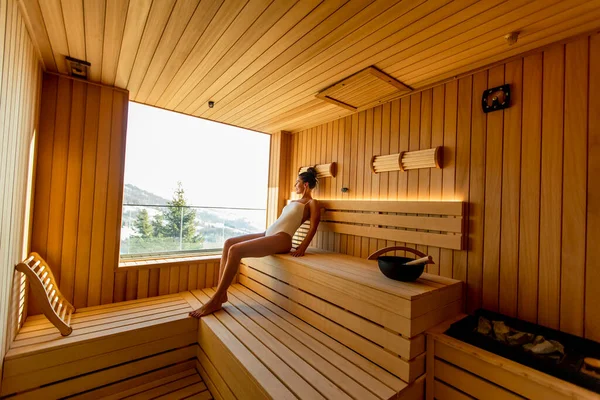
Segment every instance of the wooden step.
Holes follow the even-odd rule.
[[[392,399],[401,391],[402,398],[423,398],[423,378],[409,385],[297,318],[241,285],[233,285],[228,293],[229,301],[222,310],[211,316],[202,318],[199,336],[200,346],[198,357],[201,368],[224,399],[234,395],[239,398],[311,398],[346,399]],[[207,301],[214,291],[210,289],[192,291],[198,300],[198,306]],[[276,397],[272,390],[279,388],[277,381],[289,391]],[[246,369],[246,374],[235,373],[237,360],[239,369],[249,366],[254,370]],[[247,378],[248,372],[252,378],[250,383]],[[222,357],[230,353],[233,357]]]
[[[205,383],[195,367],[195,362],[187,362],[166,367],[118,382],[77,396],[77,400],[91,400],[95,399],[112,400],[125,399],[138,400],[159,398],[178,399],[190,398],[203,399],[211,399],[213,398]]]

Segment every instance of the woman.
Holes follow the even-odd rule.
[[[320,219],[320,211],[317,201],[312,198],[311,193],[317,182],[317,170],[311,167],[307,171],[300,174],[295,184],[295,192],[302,195],[301,199],[289,203],[283,210],[279,218],[264,233],[250,234],[228,239],[225,241],[219,271],[219,284],[213,297],[200,308],[189,314],[197,319],[221,309],[223,303],[227,302],[227,290],[238,271],[241,259],[245,257],[261,257],[269,255],[289,252],[292,247],[292,237],[296,231],[306,220],[310,219],[310,230],[298,248],[291,252],[292,256],[297,257],[303,256],[317,229]]]

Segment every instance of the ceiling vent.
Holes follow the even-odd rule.
[[[369,67],[357,73],[340,81],[317,94],[316,97],[352,111],[356,111],[373,107],[379,104],[387,102],[404,94],[409,93],[412,89],[388,75],[374,67]]]
[[[87,80],[88,74],[88,70],[91,65],[92,64],[88,62],[83,60],[76,59],[65,55],[65,58],[68,68],[69,75],[73,76],[78,78]]]

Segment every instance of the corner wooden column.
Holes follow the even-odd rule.
[[[284,206],[286,200],[292,190],[293,182],[290,181],[291,174],[289,170],[291,166],[290,160],[291,156],[291,141],[292,137],[291,132],[281,131],[271,135],[269,174],[267,208],[267,226],[271,224],[276,220]]]

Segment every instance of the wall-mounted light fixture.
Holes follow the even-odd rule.
[[[428,168],[442,168],[442,147],[436,147],[430,149],[406,152],[381,156],[374,156],[371,160],[371,168],[373,173],[377,173],[395,171],[404,171],[413,169]]]
[[[314,167],[317,171],[317,178],[335,177],[337,173],[337,163],[333,161],[332,163],[315,165]],[[299,169],[299,174],[308,170],[309,166],[304,166]]]

